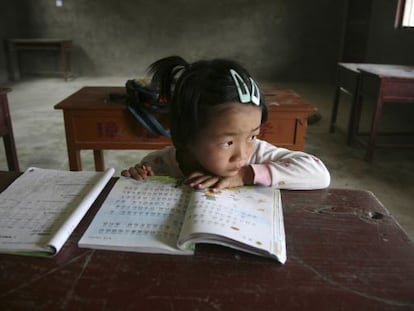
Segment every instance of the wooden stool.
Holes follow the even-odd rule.
[[[12,90],[8,88],[0,88],[0,136],[3,137],[3,140],[5,148],[8,167],[10,171],[19,171],[19,166],[18,162],[17,155],[13,133],[11,120],[8,106],[7,93]]]

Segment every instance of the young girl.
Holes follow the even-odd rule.
[[[178,178],[185,178],[185,183],[196,189],[209,188],[213,190],[244,185],[259,185],[272,186],[282,189],[315,189],[328,187],[330,182],[330,174],[320,159],[306,153],[287,150],[257,139],[261,126],[267,120],[267,108],[262,94],[256,83],[245,69],[239,64],[233,61],[218,59],[207,61],[200,61],[190,64],[180,57],[172,56],[160,60],[150,65],[150,71],[153,75],[152,84],[167,101],[170,106],[170,128],[173,146],[149,153],[139,164],[122,171],[121,175],[141,180],[153,175],[166,175]]]

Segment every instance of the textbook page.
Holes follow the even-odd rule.
[[[184,250],[177,248],[177,241],[188,202],[193,191],[188,187],[177,187],[177,180],[167,177],[155,176],[145,180],[139,181],[121,176],[114,186],[100,209],[79,242],[79,247],[98,249],[119,250],[136,252],[159,253],[189,255],[194,253],[194,249],[191,245]]]
[[[114,173],[114,168],[108,169],[105,173],[80,171],[76,172],[30,167],[5,190],[0,195],[0,252],[27,255],[47,256],[56,254],[61,248],[87,211]]]
[[[217,193],[206,190],[196,191],[189,205],[178,244],[184,246],[188,243],[192,244],[201,242],[219,244],[264,256],[276,257],[283,264],[286,260],[285,234],[280,194],[280,190],[269,187],[246,186],[221,190]]]

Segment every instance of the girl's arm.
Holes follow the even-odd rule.
[[[274,186],[283,189],[307,190],[325,188],[329,186],[330,182],[330,176],[329,172],[321,160],[314,156],[303,152],[293,151],[283,148],[279,148],[264,141],[258,140],[255,151],[252,156],[250,163],[255,173],[254,184],[261,184],[269,186]]]

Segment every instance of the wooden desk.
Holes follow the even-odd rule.
[[[95,169],[101,172],[105,168],[102,150],[109,149],[159,149],[171,144],[170,139],[165,137],[155,137],[150,134],[132,117],[125,104],[110,102],[109,94],[114,93],[125,94],[125,87],[84,87],[56,105],[54,109],[62,109],[63,111],[70,170],[82,170],[80,155],[80,150],[89,149],[94,150]],[[266,89],[266,94],[269,105],[269,117],[261,132],[260,137],[276,145],[295,150],[304,150],[308,113],[315,109],[292,90],[284,90]],[[166,119],[160,121],[168,128]]]
[[[14,137],[12,123],[8,104],[7,93],[12,90],[8,88],[0,88],[0,137],[2,137],[6,154],[7,163],[8,165],[8,169],[12,171],[19,171],[19,167]]]
[[[113,310],[293,310],[412,310],[414,306],[414,245],[387,211],[369,191],[330,189],[312,191],[282,191],[288,258],[286,265],[281,265],[274,261],[219,246],[198,245],[195,256],[178,256],[81,249],[77,247],[77,243],[115,181],[113,178],[72,235],[59,254],[52,258],[38,258],[0,255],[0,310],[94,310],[98,309]],[[0,173],[0,191],[18,175],[11,173]]]
[[[340,91],[344,91],[350,93],[353,97],[352,104],[347,133],[347,143],[351,144],[354,139],[359,135],[359,128],[362,106],[364,97],[370,97],[375,99],[376,103],[371,125],[365,158],[367,161],[371,161],[375,147],[402,147],[407,146],[412,147],[414,144],[407,143],[403,144],[390,143],[384,144],[378,144],[377,139],[379,127],[381,120],[383,104],[388,103],[414,103],[414,66],[378,64],[338,63],[338,70],[337,85],[334,100],[330,126],[330,131],[333,132],[335,126],[339,100]],[[387,133],[388,136],[393,133]]]
[[[72,41],[65,39],[54,39],[34,38],[32,39],[10,39],[6,40],[6,45],[9,67],[10,76],[11,80],[19,80],[21,75],[20,68],[19,60],[17,55],[19,51],[36,50],[49,50],[58,51],[60,56],[60,68],[64,79],[67,80],[69,76],[70,70],[70,54],[72,47]]]
[[[358,134],[361,113],[364,96],[373,98],[376,102],[372,119],[371,128],[368,134],[368,143],[365,158],[367,161],[371,161],[373,156],[374,150],[377,147],[399,148],[404,147],[414,147],[414,143],[405,142],[399,144],[394,141],[390,142],[386,142],[381,144],[377,143],[377,138],[379,135],[379,128],[381,121],[383,107],[385,103],[410,103],[414,104],[414,66],[404,66],[404,68],[395,67],[391,68],[377,67],[360,69],[360,73],[358,95],[354,112],[354,125],[351,129],[351,137],[356,138]],[[387,137],[393,133],[386,133]],[[397,137],[401,133],[395,133]],[[411,133],[412,138],[414,133]]]

